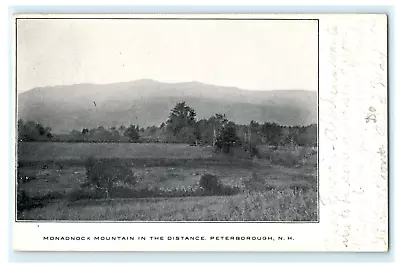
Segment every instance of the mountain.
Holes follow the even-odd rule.
[[[147,79],[135,81],[111,84],[79,84],[73,85],[35,88],[18,95],[18,117],[24,120],[35,120],[51,127],[54,133],[65,133],[74,129],[93,128],[101,125],[105,127],[134,124],[145,126],[158,125],[166,120],[170,111],[177,102],[184,101],[196,111],[198,119],[207,118],[216,113],[225,113],[228,119],[240,124],[246,124],[253,120],[261,122],[273,122],[283,125],[306,125],[317,122],[317,92],[296,90],[254,91],[245,90],[234,87],[227,87],[205,84],[197,82],[173,83],[164,83]]]

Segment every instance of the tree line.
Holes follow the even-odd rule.
[[[18,123],[18,137],[20,141],[42,141],[65,142],[124,142],[165,143],[183,143],[195,145],[210,145],[225,150],[230,147],[244,144],[251,145],[266,144],[275,146],[284,145],[316,146],[317,142],[317,124],[305,126],[284,126],[267,122],[261,123],[254,121],[249,122],[249,124],[237,124],[227,118],[225,114],[216,114],[206,119],[196,120],[196,111],[184,102],[179,102],[171,111],[166,121],[157,126],[142,127],[132,124],[128,126],[123,126],[107,128],[100,126],[92,129],[84,128],[81,130],[73,130],[69,133],[64,135],[51,133],[51,128],[36,122],[19,120]]]

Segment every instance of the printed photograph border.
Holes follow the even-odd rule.
[[[320,146],[319,142],[320,128],[320,107],[319,109],[320,84],[320,19],[316,18],[309,19],[301,18],[245,18],[199,17],[151,17],[152,14],[146,14],[150,17],[65,17],[46,17],[30,18],[28,13],[26,18],[20,17],[13,18],[15,35],[15,60],[14,64],[15,78],[15,116],[14,120],[15,126],[15,160],[14,164],[15,168],[13,175],[14,195],[14,222],[17,223],[265,223],[290,223],[295,224],[320,223],[320,189],[319,185],[320,177],[320,170],[319,166],[320,158]],[[18,165],[18,127],[16,123],[18,120],[18,105],[17,76],[18,69],[17,65],[18,53],[18,20],[216,20],[239,21],[252,21],[256,20],[261,21],[316,21],[317,25],[317,49],[316,53],[318,54],[317,58],[318,62],[317,67],[317,121],[317,213],[317,221],[200,221],[143,221],[139,220],[135,221],[107,221],[103,220],[99,221],[83,220],[17,220],[17,193],[16,180]],[[203,15],[201,14],[186,14],[189,15]]]

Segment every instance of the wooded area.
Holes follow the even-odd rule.
[[[50,126],[44,126],[40,123],[30,121],[24,122],[21,118],[18,122],[18,133],[19,141],[27,142],[32,141],[77,142],[124,142],[147,143],[182,143],[196,145],[207,145],[220,147],[245,144],[250,145],[266,144],[275,146],[282,145],[316,146],[317,142],[317,124],[305,126],[282,126],[275,123],[266,122],[262,123],[251,121],[248,125],[238,124],[228,120],[224,114],[216,114],[207,119],[196,120],[196,112],[184,102],[179,102],[171,111],[166,121],[157,126],[141,127],[137,125],[121,126],[115,126],[108,129],[102,126],[92,129],[84,128],[81,130],[73,130],[68,134],[52,134]]]

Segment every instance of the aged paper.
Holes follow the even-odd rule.
[[[254,14],[162,15],[146,14],[90,15],[84,14],[32,15],[18,14],[13,17],[14,88],[15,154],[13,248],[20,251],[343,251],[382,252],[388,250],[387,57],[387,17],[383,14]]]

